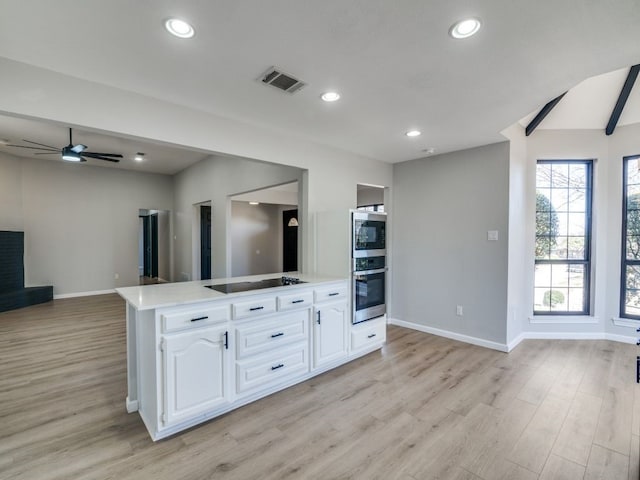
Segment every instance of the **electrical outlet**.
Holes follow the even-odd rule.
[[[456,315],[459,316],[463,316],[463,306],[459,305],[457,305],[456,308]]]

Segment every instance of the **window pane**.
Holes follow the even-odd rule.
[[[546,187],[550,187],[551,183],[550,179],[551,179],[551,164],[538,164],[536,171],[536,186],[544,188]]]
[[[579,236],[581,237],[567,237],[567,241],[568,259],[579,259],[581,260],[586,259],[585,242],[585,237]]]
[[[633,185],[640,184],[640,163],[639,165],[640,159],[636,158],[634,159],[627,159],[627,183],[629,186]]]
[[[564,212],[568,211],[569,197],[569,189],[551,189],[551,202],[554,208],[557,212],[564,211]]]
[[[586,195],[587,193],[585,189],[581,188],[577,188],[569,190],[569,206],[568,210],[574,212],[582,211],[586,211]]]
[[[640,290],[632,289],[627,289],[625,297],[625,309],[624,314],[631,315],[640,316]]]
[[[560,212],[561,213],[556,213],[558,221],[558,224],[557,235],[564,236],[568,235],[568,228],[569,218],[568,213],[564,213]]]
[[[566,259],[568,255],[568,250],[567,237],[558,237],[555,241],[555,245],[551,245],[550,252],[550,259]]]
[[[569,183],[568,181],[569,169],[568,164],[555,163],[551,165],[551,172],[552,176],[551,181],[551,187],[567,187]]]
[[[627,236],[626,249],[626,258],[629,260],[640,260],[640,236]]]
[[[547,289],[551,286],[551,265],[547,264],[539,264],[535,266],[534,286],[537,288],[539,287]]]
[[[550,290],[547,288],[535,288],[534,293],[534,311],[543,312],[550,311],[551,307],[549,303],[545,304],[545,294]]]
[[[568,291],[569,292],[568,297],[567,306],[569,311],[579,312],[583,310],[584,304],[584,290],[581,288],[569,288]]]
[[[580,186],[580,188],[586,186],[586,176],[587,168],[586,164],[582,163],[574,163],[569,165],[569,173],[571,180],[571,186],[575,188]]]
[[[586,228],[586,216],[584,212],[577,213],[568,213],[568,235],[573,236],[581,236],[585,234]]]
[[[550,303],[552,311],[566,311],[570,310],[568,307],[568,288],[555,288],[544,294],[546,295],[545,299]]]
[[[578,288],[582,289],[584,285],[584,265],[571,264],[569,267],[569,286],[571,287]]]

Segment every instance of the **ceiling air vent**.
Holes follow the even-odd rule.
[[[264,73],[259,79],[262,82],[286,92],[290,93],[294,93],[306,85],[305,83],[279,70],[275,67],[272,67]]]

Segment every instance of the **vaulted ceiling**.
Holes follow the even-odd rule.
[[[388,162],[398,162],[425,156],[429,147],[440,153],[504,140],[499,132],[587,78],[609,72],[615,84],[623,74],[616,71],[640,62],[640,43],[636,32],[640,21],[640,1],[616,0],[589,2],[582,0],[520,0],[454,1],[310,0],[174,1],[166,0],[83,2],[71,0],[0,0],[0,56],[91,82],[95,82],[185,106]],[[575,125],[601,127],[601,121],[581,113],[598,110],[568,95],[541,128],[552,128],[570,117]],[[269,66],[276,66],[308,83],[293,96],[262,85],[257,79]],[[171,16],[183,17],[195,26],[196,35],[189,41],[168,36],[162,21]],[[447,34],[454,21],[472,16],[482,19],[482,29],[470,39],[458,40]],[[323,103],[318,97],[327,90],[338,90],[343,97],[336,103]],[[619,93],[615,89],[606,94],[589,93],[592,104]],[[638,122],[638,114],[625,112],[620,122]],[[416,127],[424,133],[417,138],[406,138],[405,132]],[[629,103],[639,102],[635,91]]]

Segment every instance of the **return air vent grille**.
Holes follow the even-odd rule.
[[[272,86],[288,93],[294,93],[306,85],[307,84],[279,70],[275,67],[272,67],[264,73],[259,79],[263,83]]]

